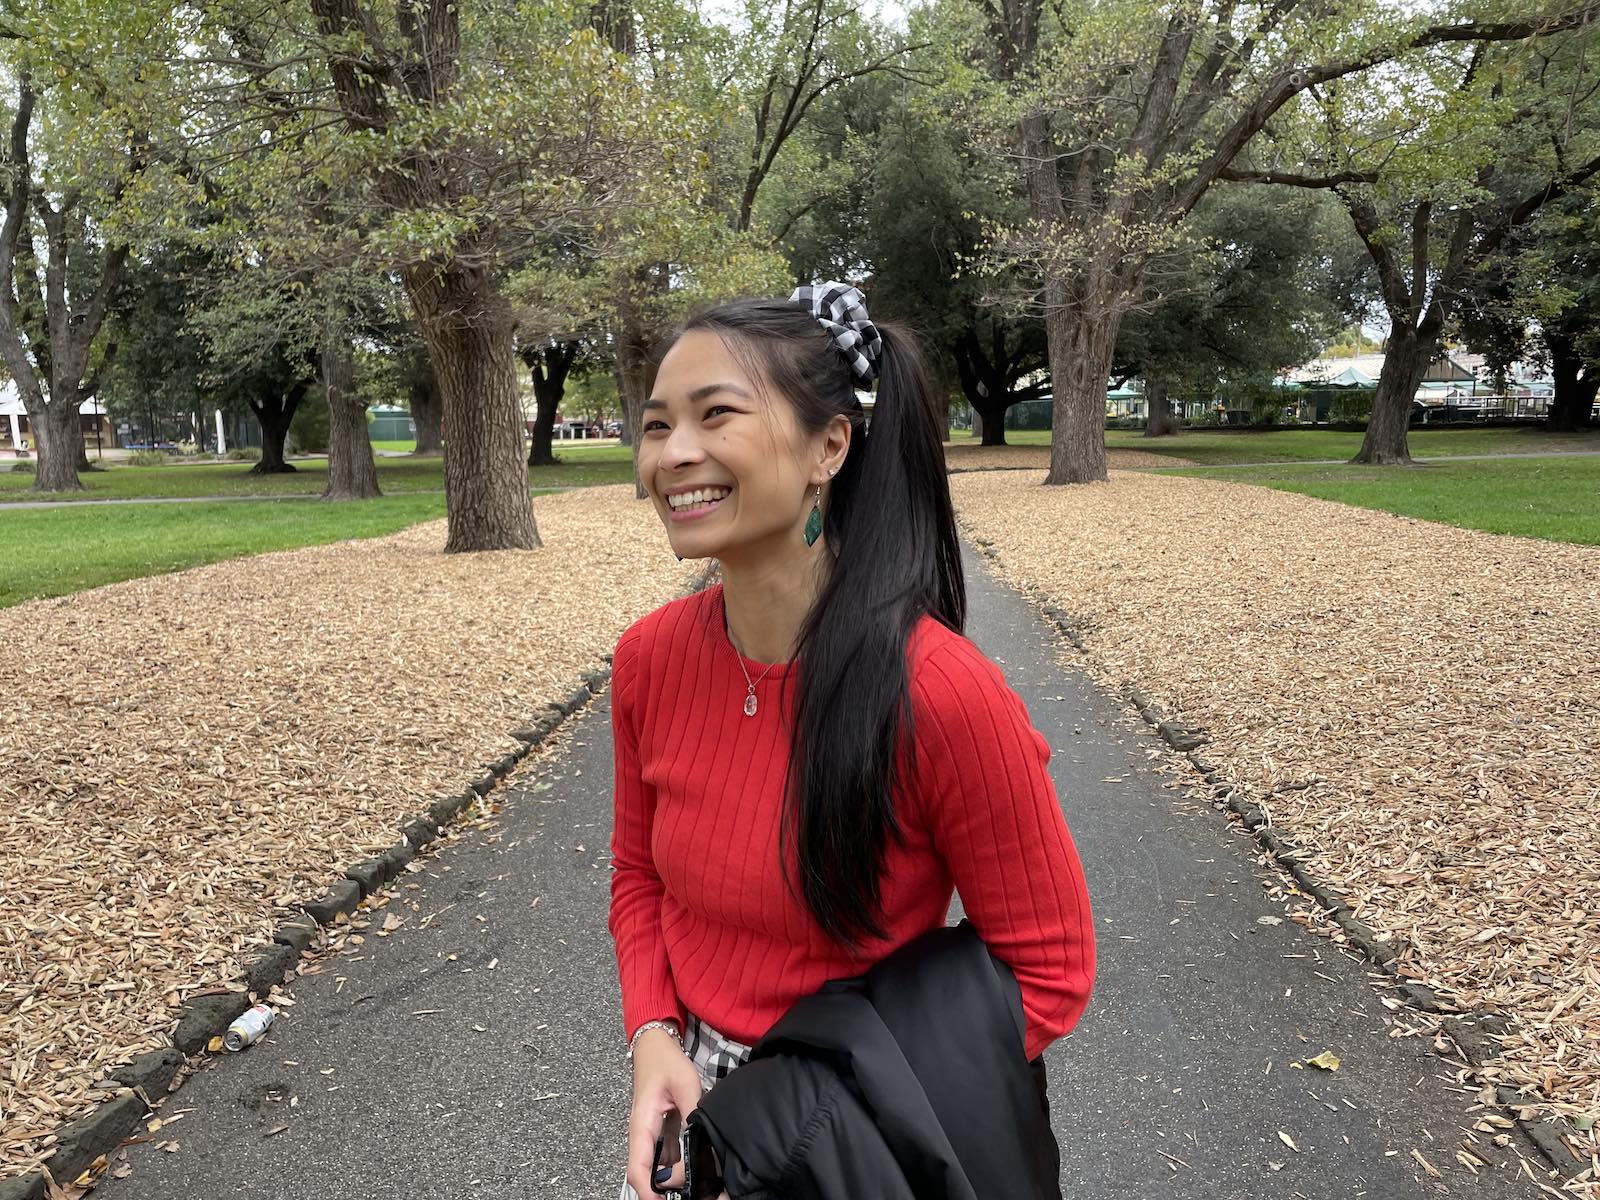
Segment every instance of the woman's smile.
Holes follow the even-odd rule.
[[[718,510],[733,490],[724,486],[714,486],[666,495],[671,522],[678,523],[692,521],[708,515]]]

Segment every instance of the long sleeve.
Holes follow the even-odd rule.
[[[918,802],[937,848],[948,865],[966,913],[992,953],[1010,966],[1020,986],[1026,1025],[1025,1050],[1030,1060],[1074,1025],[1087,1006],[1095,970],[1094,927],[1082,868],[1047,769],[1050,746],[1031,724],[1023,704],[995,666],[963,638],[934,648],[923,658],[913,680]]]
[[[654,863],[651,845],[657,795],[642,779],[638,739],[640,641],[637,626],[624,633],[615,650],[612,667],[612,728],[614,751],[614,824],[611,845],[613,870],[608,923],[617,957],[625,1038],[649,1020],[675,1019],[682,1030],[686,1018],[675,988],[662,927],[662,902],[665,890]]]

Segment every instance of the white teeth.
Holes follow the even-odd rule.
[[[683,509],[723,499],[731,489],[723,488],[699,489],[689,493],[682,493],[667,497],[669,506],[676,510]]]

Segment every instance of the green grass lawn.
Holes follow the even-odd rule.
[[[1399,468],[1289,464],[1271,467],[1186,469],[1169,472],[1259,485],[1453,525],[1492,532],[1596,545],[1600,545],[1600,458],[1557,458],[1440,463]]]
[[[250,476],[250,462],[178,463],[149,467],[114,465],[81,476],[86,491],[50,497],[68,500],[226,496],[318,496],[325,487],[327,467],[325,459],[297,460],[294,474]],[[536,488],[560,488],[632,481],[631,455],[627,447],[595,447],[557,453],[562,461],[554,466],[530,469],[530,484]],[[386,495],[442,492],[443,486],[442,458],[403,459],[377,458],[380,486]],[[33,476],[0,472],[0,502],[32,499]]]
[[[1351,458],[1362,442],[1362,433],[1325,430],[1238,430],[1198,429],[1159,439],[1146,439],[1139,430],[1107,430],[1105,437],[1107,447],[1148,451],[1212,465],[1232,463],[1287,462]],[[1600,452],[1600,431],[1575,434],[1550,433],[1540,429],[1510,428],[1438,430],[1416,429],[1408,435],[1413,456],[1428,457],[1583,450]],[[1007,431],[1007,441],[1014,445],[1049,445],[1049,431]],[[968,435],[956,432],[958,439]]]
[[[612,444],[599,444],[586,440],[558,440],[553,444],[557,458],[566,458],[570,455],[574,458],[594,457],[604,459],[629,460],[631,453],[629,447]],[[415,447],[415,440],[373,440],[373,449],[391,452],[411,453]]]
[[[208,503],[84,506],[14,511],[0,515],[0,608],[33,598],[60,595],[125,579],[169,572],[225,559],[268,551],[380,535],[444,515],[443,496],[411,495],[335,504],[296,499]]]

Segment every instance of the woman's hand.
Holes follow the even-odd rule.
[[[664,1029],[652,1028],[639,1035],[633,1053],[633,1100],[628,1129],[627,1181],[642,1200],[648,1200],[653,1194],[651,1183],[652,1155],[666,1115],[675,1109],[682,1120],[698,1105],[701,1089],[698,1072],[676,1039]],[[663,1147],[663,1161],[672,1163],[672,1176],[661,1185],[681,1189],[684,1179],[683,1165],[677,1161],[679,1148],[675,1139],[670,1139]]]

